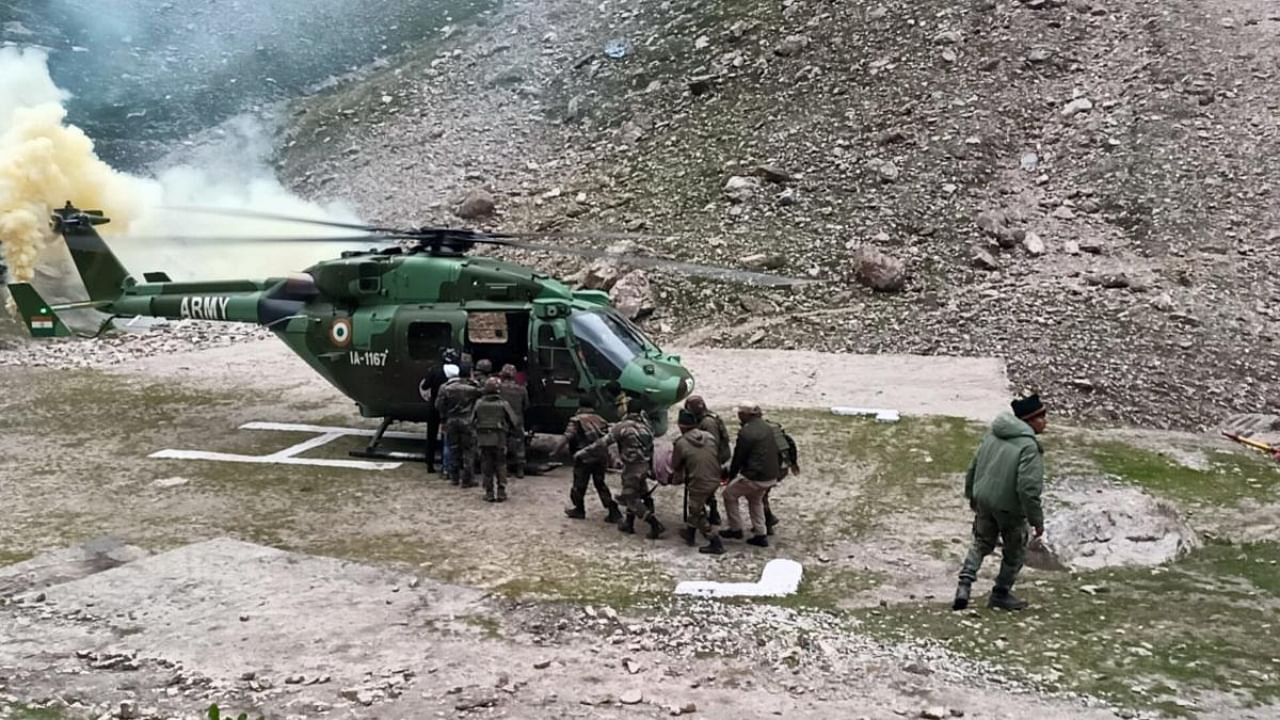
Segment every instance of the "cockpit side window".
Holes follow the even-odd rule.
[[[581,359],[591,373],[601,379],[618,379],[629,362],[644,351],[645,347],[617,318],[604,311],[576,311],[569,318]]]

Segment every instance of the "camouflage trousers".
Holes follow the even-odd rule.
[[[621,491],[615,498],[618,504],[626,508],[627,512],[642,520],[648,520],[652,513],[652,501],[649,496],[649,489],[647,481],[650,470],[650,464],[646,463],[624,465],[621,481]]]
[[[978,505],[975,510],[975,518],[973,524],[973,542],[959,574],[960,582],[971,584],[975,581],[984,559],[994,551],[998,538],[1002,546],[1002,562],[994,586],[1006,590],[1012,589],[1024,564],[1028,539],[1028,530],[1025,518],[1018,514],[994,510]]]
[[[570,493],[570,500],[573,507],[579,509],[584,509],[585,497],[589,483],[593,485],[602,504],[606,510],[616,507],[613,496],[606,482],[606,465],[602,463],[588,463],[580,462],[574,464],[573,475],[573,483]]]
[[[506,497],[507,471],[505,460],[505,446],[486,445],[479,447],[479,453],[483,482],[483,486],[486,496]]]
[[[473,429],[465,419],[451,418],[447,421],[445,430],[449,451],[448,469],[450,480],[453,484],[473,488],[476,484],[474,477],[475,449],[476,437]]]
[[[714,506],[715,493],[719,486],[719,478],[712,480],[699,480],[691,481],[687,487],[686,511],[687,515],[686,525],[691,528],[700,531],[709,538],[715,535],[719,517],[716,518],[717,522],[713,523],[710,518],[710,511]]]

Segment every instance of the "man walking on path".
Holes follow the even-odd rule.
[[[1002,545],[1002,562],[987,607],[1008,610],[1021,610],[1028,606],[1027,602],[1014,596],[1011,591],[1024,564],[1029,524],[1037,539],[1043,536],[1044,520],[1041,500],[1044,473],[1043,450],[1037,437],[1047,426],[1046,409],[1035,394],[1011,402],[1012,412],[1003,412],[994,421],[990,431],[983,440],[966,474],[964,494],[975,514],[973,525],[973,542],[960,572],[953,610],[962,610],[968,607],[972,585],[985,557],[994,551],[998,537]]]

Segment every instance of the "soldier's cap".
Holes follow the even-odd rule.
[[[484,394],[498,394],[500,387],[500,382],[498,378],[490,377],[485,382],[483,388]]]
[[[742,414],[751,415],[762,415],[763,413],[761,407],[758,403],[751,401],[745,401],[738,404],[738,412]]]
[[[491,372],[493,367],[491,361],[487,359],[480,359],[476,364],[476,370],[483,372]]]
[[[686,410],[681,410],[678,415],[678,425],[682,427],[692,427],[697,425],[697,421],[694,415],[690,412]]]
[[[515,365],[511,364],[505,364],[501,370],[501,377],[509,379],[514,379],[517,374],[517,369]]]
[[[1011,402],[1011,408],[1016,416],[1024,421],[1034,419],[1045,414],[1047,410],[1037,394],[1032,393],[1016,399]]]
[[[704,399],[699,395],[690,395],[685,402],[684,407],[690,409],[701,408],[705,408],[706,406]]]

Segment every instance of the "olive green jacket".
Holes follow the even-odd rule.
[[[747,479],[758,482],[774,482],[780,477],[779,454],[773,428],[760,417],[755,417],[743,425],[738,434],[729,471],[729,478],[734,479],[740,474]]]
[[[965,496],[973,507],[980,506],[1022,517],[1033,527],[1043,527],[1044,520],[1041,497],[1043,492],[1044,474],[1043,450],[1032,427],[1009,412],[1004,412],[995,419],[989,432],[983,440],[966,474]]]

